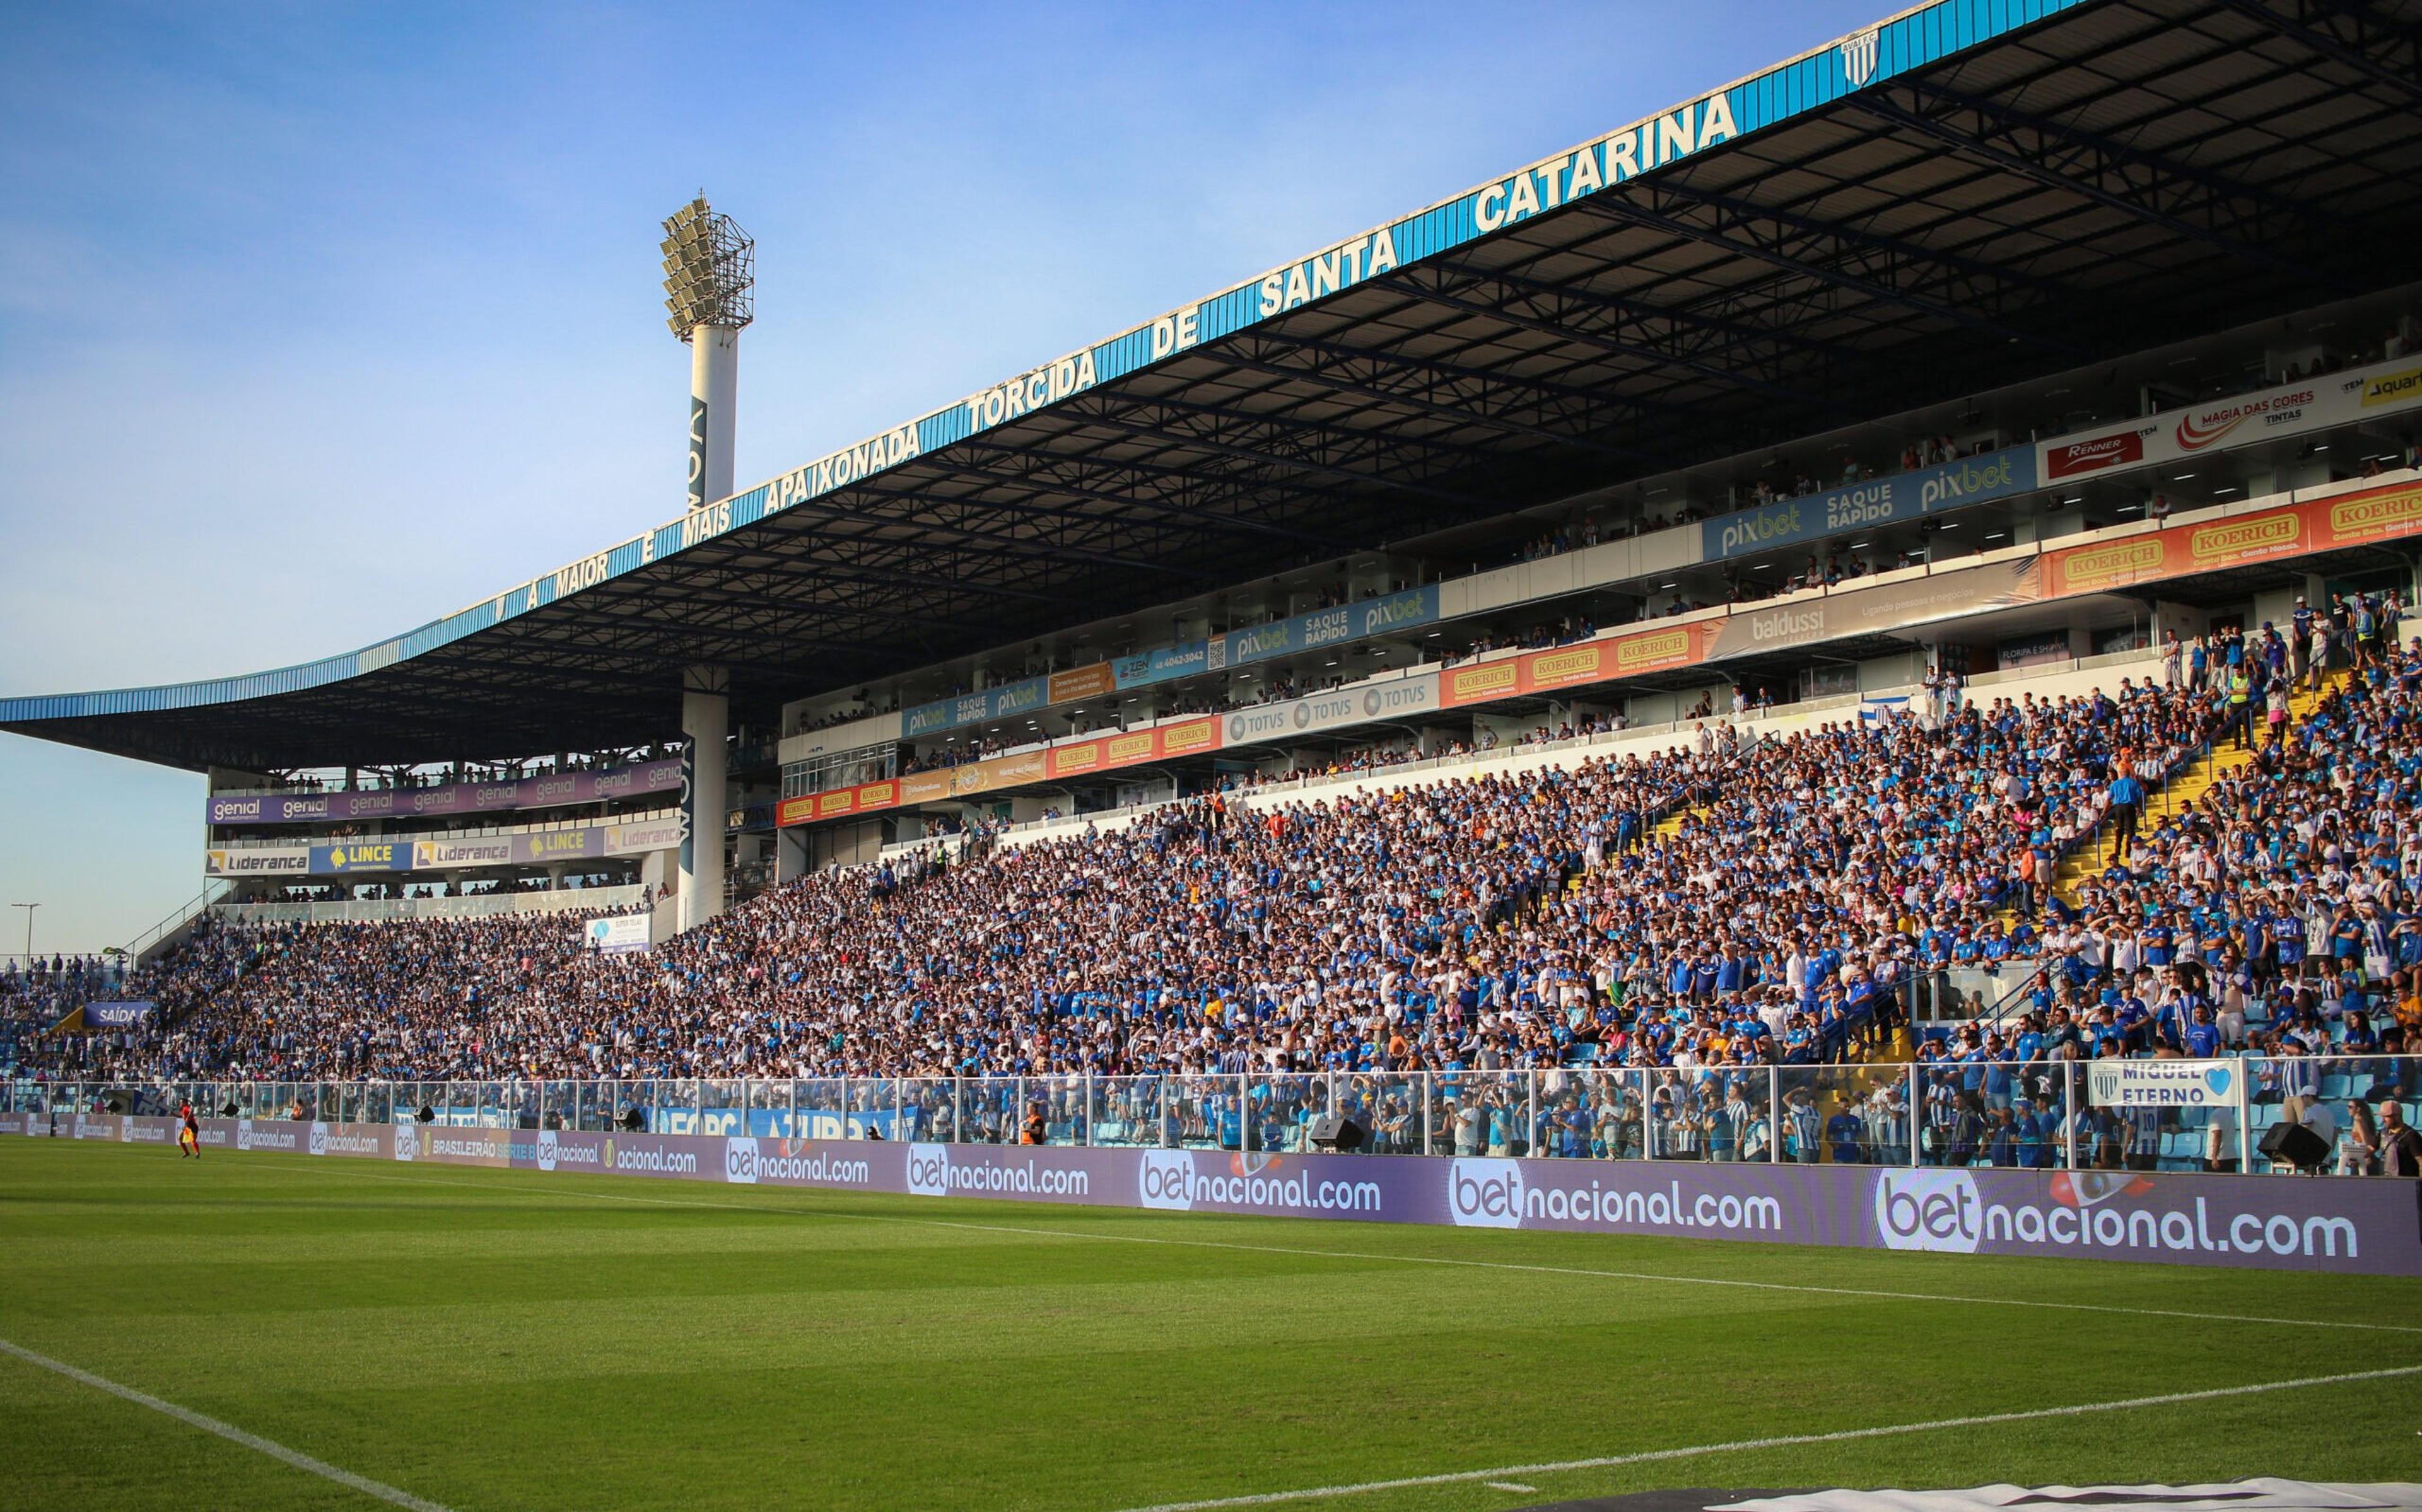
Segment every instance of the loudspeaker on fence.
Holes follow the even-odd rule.
[[[1353,1119],[1331,1114],[1319,1116],[1312,1122],[1309,1131],[1310,1142],[1315,1149],[1349,1151],[1360,1148],[1364,1141],[1364,1130]]]
[[[2265,1132],[2259,1144],[2259,1151],[2275,1165],[2288,1165],[2302,1170],[2318,1168],[2325,1164],[2331,1153],[2331,1144],[2310,1128],[2301,1123],[2282,1122],[2274,1125]]]

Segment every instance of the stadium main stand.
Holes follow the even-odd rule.
[[[2420,653],[2405,643],[2422,504],[2422,99],[2400,32],[2288,0],[1941,0],[1325,250],[361,652],[215,682],[0,701],[0,726],[208,772],[212,903],[135,952],[136,1022],[14,1037],[40,1085],[275,1087],[278,1105],[415,1095],[537,1121],[707,1105],[711,1087],[783,1087],[768,1115],[854,1086],[896,1136],[1303,1146],[1314,1113],[1350,1112],[1384,1150],[1825,1161],[2251,1167],[2257,1123],[2326,1129],[2336,1167],[2399,1171],[2422,1026]],[[2237,1056],[2261,1084],[2243,1116],[2111,1108],[2082,1096],[2082,1069],[2105,1059]],[[88,990],[52,974],[0,997],[30,1027]]]
[[[1310,1075],[1445,1099],[1499,1072],[1497,1129],[1444,1137],[1576,1156],[1637,1155],[2045,1163],[2073,1136],[2089,1164],[2178,1157],[2176,1122],[2134,1127],[2068,1091],[2062,1063],[2126,1055],[2257,1056],[2266,1088],[2341,1139],[2340,1163],[2367,1169],[2376,1108],[2414,1098],[2418,1059],[2399,1057],[2422,1024],[2422,647],[2397,650],[2380,614],[2317,624],[2302,718],[2287,713],[2299,666],[2283,635],[2221,638],[2178,659],[2182,678],[2052,698],[1959,698],[1769,733],[1725,724],[1666,751],[1395,786],[1319,803],[1232,788],[1171,805],[1122,829],[1013,847],[979,834],[951,858],[815,873],[652,953],[598,954],[561,918],[203,929],[134,986],[163,1005],[153,1031],[65,1041],[49,1075],[78,1080],[336,1082],[972,1078],[990,1085]],[[2063,896],[2050,884],[2068,852],[2100,853],[2114,810],[2242,741],[2250,756],[2192,800],[2164,807]],[[1843,1124],[1774,1132],[1761,1067],[1876,1066],[1910,1059],[1919,1077],[1828,1078]],[[1995,1015],[1952,1026],[1911,1023],[1916,980],[1970,962],[2007,969],[2024,988]],[[1311,1101],[1266,1109],[1273,1147],[1300,1147]],[[1403,1107],[1361,1106],[1383,1147],[1411,1147]],[[2196,1162],[2236,1161],[2205,1126]],[[1058,1124],[1124,1121],[1089,1103]],[[1773,1110],[1809,1126],[1814,1097]]]

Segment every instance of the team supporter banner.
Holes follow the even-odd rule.
[[[2296,1180],[2223,1175],[1344,1155],[1239,1155],[1223,1151],[929,1144],[893,1139],[857,1141],[202,1118],[203,1148],[574,1173],[637,1175],[712,1182],[1253,1215],[1666,1236],[1974,1255],[2111,1259],[2345,1273],[2422,1276],[2422,1240],[2411,1182],[2361,1178]],[[0,1115],[0,1130],[159,1146],[174,1142],[174,1118],[61,1113]]]
[[[571,772],[503,782],[376,791],[212,797],[208,803],[208,822],[213,825],[348,822],[355,819],[492,813],[600,802],[679,789],[679,761],[668,760],[592,772]]]
[[[155,1005],[149,999],[88,1002],[82,1010],[84,1027],[88,1031],[104,1031],[130,1027],[147,1021],[150,1016]]]
[[[2221,1060],[2143,1060],[2103,1059],[2088,1063],[2088,1099],[2096,1105],[2197,1108],[2235,1106],[2240,1090],[2241,1069],[2232,1062]]]
[[[1835,592],[1816,600],[1737,613],[1721,621],[1707,657],[1713,661],[1910,627],[1917,624],[2033,601],[2039,597],[2037,557],[1930,574],[1885,585]]]
[[[2409,410],[2422,403],[2422,363],[2409,357],[2142,418],[2118,426],[2038,443],[2038,470],[2044,484],[2054,484],[2106,473],[2178,461],[2209,451],[2296,435]]]
[[[1916,518],[1923,514],[1962,507],[2023,493],[2037,486],[2037,449],[2031,444],[1866,481],[1713,518],[1703,522],[1703,555],[1707,561],[1738,557],[1815,541],[1833,535]]]
[[[590,949],[606,954],[616,954],[645,950],[649,944],[650,920],[646,914],[630,914],[588,921],[587,942]]]

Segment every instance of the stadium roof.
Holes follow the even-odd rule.
[[[770,725],[778,703],[1622,481],[2408,281],[2422,269],[2422,0],[1941,0],[1278,269],[408,634],[354,654],[247,678],[113,693],[0,700],[0,727],[173,765],[266,769],[501,756],[637,744],[676,729],[680,669],[707,662],[730,668],[736,719]]]

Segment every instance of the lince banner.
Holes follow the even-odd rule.
[[[212,825],[345,823],[361,819],[481,814],[595,803],[679,789],[679,762],[668,760],[590,772],[567,772],[496,783],[478,783],[361,792],[297,793],[214,796],[208,802],[208,822]]]

